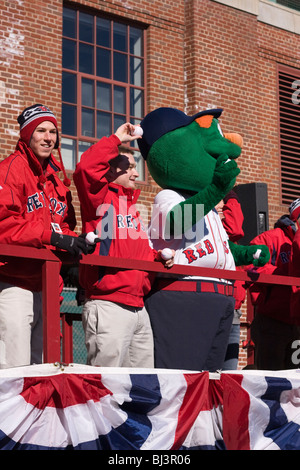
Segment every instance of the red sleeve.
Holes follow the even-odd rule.
[[[90,210],[95,210],[104,199],[107,189],[107,185],[108,183],[105,176],[109,168],[109,161],[117,156],[119,152],[118,146],[122,143],[116,135],[112,135],[109,137],[103,137],[100,141],[89,148],[82,156],[80,161],[77,165],[73,177],[81,204],[87,213]]]
[[[223,205],[223,214],[225,218],[222,221],[224,227],[227,234],[229,238],[233,243],[237,241],[244,236],[244,232],[242,228],[244,217],[242,211],[241,206],[237,199],[231,198]]]
[[[27,199],[23,193],[23,185],[21,186],[16,177],[14,171],[11,175],[6,172],[5,176],[7,184],[0,183],[0,243],[30,246],[40,248],[46,245],[50,245],[50,240],[52,232],[50,227],[45,227],[45,223],[42,219],[32,220],[27,220],[24,216],[27,210]],[[76,225],[76,220],[74,208],[72,202],[71,192],[67,189],[65,202],[67,206],[64,215],[63,220],[59,221],[63,233],[75,236],[77,236],[73,231]],[[3,178],[0,173],[0,180],[4,180],[4,176]]]
[[[13,187],[1,184],[0,195],[0,243],[23,245],[41,248],[43,245],[44,224],[40,221],[34,221],[30,222],[24,219],[22,214],[26,208],[17,191],[14,191]]]

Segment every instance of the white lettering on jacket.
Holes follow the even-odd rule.
[[[36,192],[35,194],[28,196],[27,201],[27,212],[29,213],[47,206],[46,201],[46,199],[43,192]],[[59,201],[55,198],[51,198],[49,201],[49,205],[50,213],[54,214],[55,213],[63,217],[65,213],[67,205],[63,202]]]
[[[129,229],[132,228],[136,230],[138,229],[138,225],[137,220],[140,224],[140,226],[141,230],[145,232],[145,227],[141,219],[139,218],[135,218],[133,215],[129,214],[125,215],[119,214],[117,216],[116,214],[117,220],[117,225],[118,229],[123,228]]]

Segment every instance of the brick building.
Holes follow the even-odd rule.
[[[261,182],[267,184],[270,228],[281,214],[286,212],[288,203],[300,195],[299,129],[300,47],[300,9],[298,0],[178,0],[174,1],[114,0],[49,0],[45,3],[38,0],[0,0],[0,42],[1,158],[7,156],[14,148],[18,134],[17,115],[25,107],[35,102],[47,104],[55,113],[60,121],[63,157],[70,176],[82,151],[126,119],[136,123],[148,112],[160,106],[173,106],[191,114],[207,108],[220,107],[225,109],[220,122],[225,132],[236,131],[244,136],[244,149],[239,161],[241,172],[238,184]],[[139,185],[142,191],[141,201],[148,216],[153,199],[158,189],[137,153],[141,178]],[[74,186],[71,187],[80,231],[80,216],[78,200]],[[241,351],[241,366],[245,354]]]

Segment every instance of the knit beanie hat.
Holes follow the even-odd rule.
[[[20,125],[20,138],[29,146],[32,135],[37,126],[41,123],[45,121],[49,121],[53,123],[58,131],[58,127],[56,118],[49,108],[41,104],[35,104],[23,110],[23,111],[19,116],[17,120]],[[58,148],[59,144],[59,139],[58,137],[54,148]]]
[[[292,202],[289,207],[290,216],[291,220],[295,221],[298,220],[298,219],[300,215],[300,198],[298,198]]]
[[[47,106],[40,104],[36,104],[24,109],[22,113],[18,116],[17,120],[20,126],[20,138],[29,148],[31,138],[34,131],[39,124],[45,121],[49,121],[53,123],[57,130],[57,140],[55,144],[54,148],[58,150],[61,166],[64,176],[64,181],[63,181],[66,186],[70,186],[71,182],[67,176],[62,159],[61,153],[59,147],[59,137],[57,120],[55,116],[51,110]]]

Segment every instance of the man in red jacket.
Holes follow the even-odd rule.
[[[291,314],[290,306],[292,290],[291,286],[264,284],[255,284],[249,287],[252,302],[255,308],[255,316],[251,326],[251,335],[255,345],[255,361],[257,369],[270,370],[283,370],[297,367],[292,362],[292,352],[291,345],[293,341],[300,338],[299,317],[295,319]],[[273,229],[267,231],[259,235],[252,240],[251,244],[259,244],[263,243],[269,247],[271,257],[269,262],[262,268],[255,269],[259,272],[277,275],[289,275],[292,246],[297,228],[295,216],[292,204],[290,210],[290,215],[284,215],[275,224]]]
[[[73,231],[76,224],[75,215],[71,200],[71,194],[66,186],[70,183],[65,176],[63,183],[56,174],[65,168],[56,160],[52,154],[53,148],[58,148],[59,140],[56,118],[49,108],[40,104],[36,104],[24,110],[18,118],[20,126],[20,138],[14,152],[0,163],[0,243],[52,249],[56,247],[66,250],[76,256],[81,252],[88,253],[88,247],[84,238],[78,237]],[[8,262],[0,265],[0,368],[19,366],[42,362],[42,327],[41,266],[34,260],[13,259]]]
[[[296,285],[292,286],[292,290],[290,306],[290,313],[291,321],[296,325],[298,325],[298,337],[292,342],[291,347],[293,351],[291,359],[292,362],[295,367],[299,368],[300,360],[299,356],[300,336],[300,287]],[[300,277],[300,230],[297,231],[293,240],[291,258],[289,269],[289,275],[295,277]],[[291,205],[290,208],[291,216],[299,228],[300,208],[300,199],[296,199]]]
[[[109,137],[104,137],[84,153],[74,172],[74,179],[80,200],[83,228],[85,232],[97,231],[100,241],[97,245],[95,252],[101,255],[152,261],[161,257],[150,247],[147,232],[136,206],[140,191],[135,188],[135,181],[138,176],[134,157],[130,149],[120,145],[138,138],[134,135],[135,127],[129,122],[119,127],[115,133]],[[86,293],[86,300],[83,310],[83,324],[88,355],[88,364],[102,366],[153,367],[153,337],[148,314],[144,306],[144,296],[150,291],[152,276],[147,272],[136,270],[120,270],[113,268],[100,268],[93,266],[80,266],[80,282]],[[170,260],[165,263],[169,266],[174,262]]]

